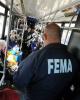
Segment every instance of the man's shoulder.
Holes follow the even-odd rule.
[[[27,60],[32,61],[33,61],[38,58],[38,56],[40,52],[39,50],[37,51],[35,51],[28,55],[22,62],[26,62]]]
[[[40,50],[36,50],[38,51],[34,51],[28,56],[32,57],[36,57],[40,52]]]

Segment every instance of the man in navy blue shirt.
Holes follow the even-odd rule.
[[[70,86],[72,84],[76,74],[78,71],[78,67],[79,67],[77,62],[75,58],[68,52],[66,46],[60,44],[61,39],[60,32],[60,28],[57,24],[53,23],[49,23],[45,28],[43,36],[44,42],[44,48],[38,51],[36,51],[32,53],[23,61],[21,63],[17,72],[15,73],[14,78],[14,82],[16,87],[21,90],[26,88],[27,94],[28,99],[26,100],[58,100],[63,94]]]

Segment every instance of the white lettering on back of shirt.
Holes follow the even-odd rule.
[[[48,74],[51,74],[51,70],[53,69],[53,59],[48,59]]]
[[[53,74],[63,73],[67,73],[72,72],[72,63],[70,59],[48,59],[48,74],[55,73]]]

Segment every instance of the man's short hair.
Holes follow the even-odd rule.
[[[52,22],[50,23],[48,23],[45,28],[45,32],[46,32],[50,35],[55,35],[61,38],[61,29],[56,23]]]

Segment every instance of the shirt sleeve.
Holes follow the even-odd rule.
[[[33,75],[34,70],[35,62],[36,57],[34,56],[36,56],[35,53],[30,54],[25,60],[24,60],[20,63],[18,71],[15,73],[14,74],[13,79],[15,86],[19,89],[27,87],[29,83],[30,82]]]

